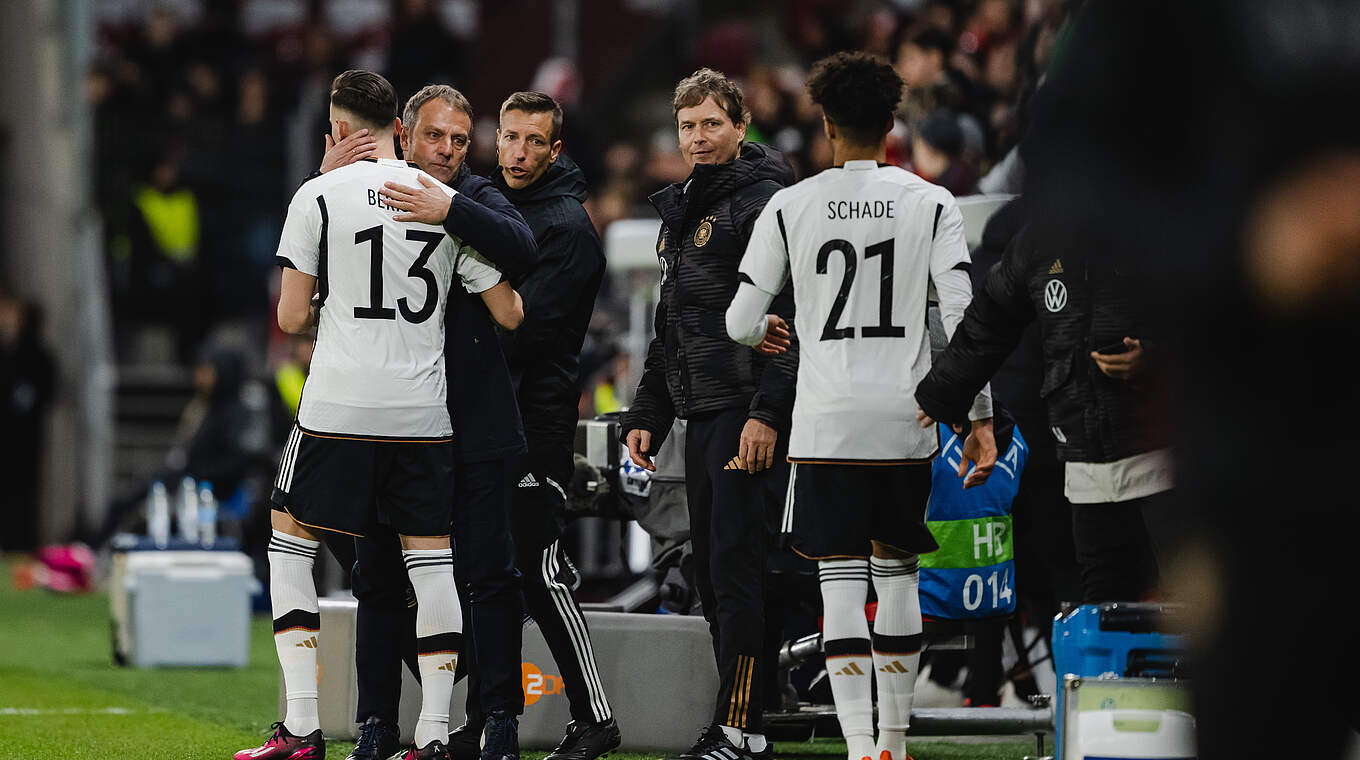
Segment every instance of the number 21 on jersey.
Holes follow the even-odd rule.
[[[858,253],[852,243],[843,239],[832,239],[821,246],[816,257],[816,273],[828,275],[828,266],[833,253],[840,252],[844,261],[844,269],[839,289],[829,312],[820,337],[822,341],[856,338],[856,326],[839,326],[846,304],[855,281],[858,268]],[[865,338],[884,337],[905,337],[905,327],[892,324],[894,261],[894,239],[889,239],[867,246],[864,253],[866,269],[870,259],[878,258],[880,266],[878,324],[862,326],[860,336]]]

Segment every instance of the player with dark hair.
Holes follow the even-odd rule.
[[[949,192],[885,161],[887,136],[904,86],[888,63],[863,53],[840,53],[817,62],[807,82],[811,99],[823,107],[825,131],[832,145],[834,167],[775,194],[757,220],[740,267],[742,285],[726,314],[727,333],[736,341],[755,346],[767,338],[769,304],[793,281],[796,332],[802,337],[788,454],[792,467],[782,527],[796,552],[818,562],[824,613],[823,647],[833,696],[850,760],[906,760],[905,740],[923,640],[917,556],[939,548],[925,524],[933,458],[940,448],[935,430],[919,426],[912,391],[931,366],[929,338],[924,318],[930,288],[936,289],[946,331],[952,334],[970,299],[969,258],[959,209]],[[996,460],[989,395],[985,390],[976,398],[960,471],[966,488],[985,482]],[[879,603],[871,635],[864,608],[871,578]],[[878,671],[878,737],[875,743],[870,676]]]
[[[391,136],[400,125],[395,94],[387,80],[369,71],[346,71],[333,81],[330,112],[331,132],[337,141],[362,128],[378,139],[374,157],[304,182],[291,201],[276,257],[283,270],[278,308],[279,328],[293,335],[317,329],[317,341],[296,422],[284,450],[273,492],[272,535],[268,548],[275,640],[284,680],[287,713],[265,745],[236,753],[236,760],[322,760],[325,752],[317,707],[318,602],[312,571],[322,530],[361,537],[383,522],[400,536],[401,554],[417,602],[416,647],[424,700],[407,760],[443,758],[456,660],[462,649],[462,617],[455,585],[449,535],[454,486],[452,424],[447,408],[443,315],[455,273],[466,291],[477,293],[501,326],[514,330],[523,319],[522,301],[496,269],[462,241],[435,226],[397,222],[376,193],[386,179],[416,183],[419,170],[396,158]]]

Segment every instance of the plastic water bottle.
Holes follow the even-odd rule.
[[[186,476],[181,481],[178,496],[178,514],[177,518],[180,537],[185,541],[192,544],[198,541],[198,501],[195,482],[192,477]]]
[[[150,487],[147,505],[148,532],[156,548],[165,549],[168,545],[170,529],[170,510],[167,490],[163,482],[155,481]]]
[[[206,548],[210,548],[215,544],[216,533],[217,508],[211,482],[201,480],[198,484],[198,528],[200,545]]]

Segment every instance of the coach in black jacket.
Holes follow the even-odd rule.
[[[512,470],[512,529],[526,612],[535,619],[560,670],[573,719],[561,744],[550,756],[554,760],[591,760],[619,746],[621,737],[600,677],[584,615],[563,569],[568,560],[558,543],[565,509],[565,492],[574,471],[573,454],[581,387],[579,356],[606,266],[600,238],[582,203],[587,199],[585,175],[561,150],[562,107],[549,96],[535,92],[513,92],[500,109],[497,139],[499,170],[492,176],[496,187],[524,215],[538,245],[539,255],[533,268],[510,279],[525,301],[525,320],[518,330],[501,334],[525,429],[528,451]],[[468,701],[468,725],[477,726],[481,713],[472,699]],[[457,760],[460,746],[450,746]]]
[[[996,371],[1019,342],[1028,323],[1038,320],[1045,364],[1040,394],[1046,404],[1049,427],[1065,470],[1065,493],[1073,505],[1073,529],[1085,603],[1136,600],[1157,587],[1155,548],[1169,546],[1174,533],[1167,514],[1171,479],[1168,429],[1155,404],[1159,385],[1144,356],[1145,321],[1140,315],[1139,283],[1125,275],[1110,256],[1090,255],[1076,246],[1044,246],[1034,225],[1022,228],[977,292],[950,344],[917,387],[916,398],[922,411],[933,419],[951,423],[965,423],[971,398]]]
[[[678,84],[673,103],[682,151],[693,170],[685,181],[668,187],[650,197],[663,222],[657,248],[661,266],[661,292],[655,319],[656,336],[650,345],[641,381],[620,426],[632,460],[647,470],[676,417],[687,419],[686,486],[695,564],[695,583],[713,634],[720,684],[713,724],[684,758],[719,750],[763,756],[769,752],[761,729],[764,679],[762,671],[763,581],[767,544],[767,519],[781,508],[787,484],[786,441],[795,388],[797,351],[786,326],[793,318],[791,290],[776,298],[770,323],[784,353],[772,359],[729,339],[724,315],[738,287],[738,268],[757,216],[774,193],[793,181],[791,170],[777,151],[743,141],[747,121],[740,89],[724,75],[704,68]]]

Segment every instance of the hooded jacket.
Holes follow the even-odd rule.
[[[747,409],[750,417],[787,432],[792,409],[797,371],[797,338],[788,351],[772,359],[728,338],[724,315],[738,288],[738,269],[756,219],[774,193],[793,182],[792,171],[779,152],[761,144],[745,143],[734,161],[716,165],[696,165],[685,182],[671,185],[649,197],[663,221],[656,249],[661,263],[661,291],[655,318],[655,330],[632,406],[625,412],[620,428],[622,437],[631,429],[649,430],[652,437],[651,454],[659,449],[675,418],[732,408]],[[792,289],[787,286],[770,308],[793,325]]]
[[[534,184],[522,189],[510,188],[498,170],[491,178],[496,187],[518,209],[530,227],[539,250],[537,263],[529,271],[512,276],[511,283],[524,299],[525,320],[518,330],[502,333],[503,347],[516,392],[530,455],[561,482],[569,481],[581,386],[580,354],[605,268],[604,250],[594,226],[582,204],[587,198],[585,175],[570,158],[561,155]]]

